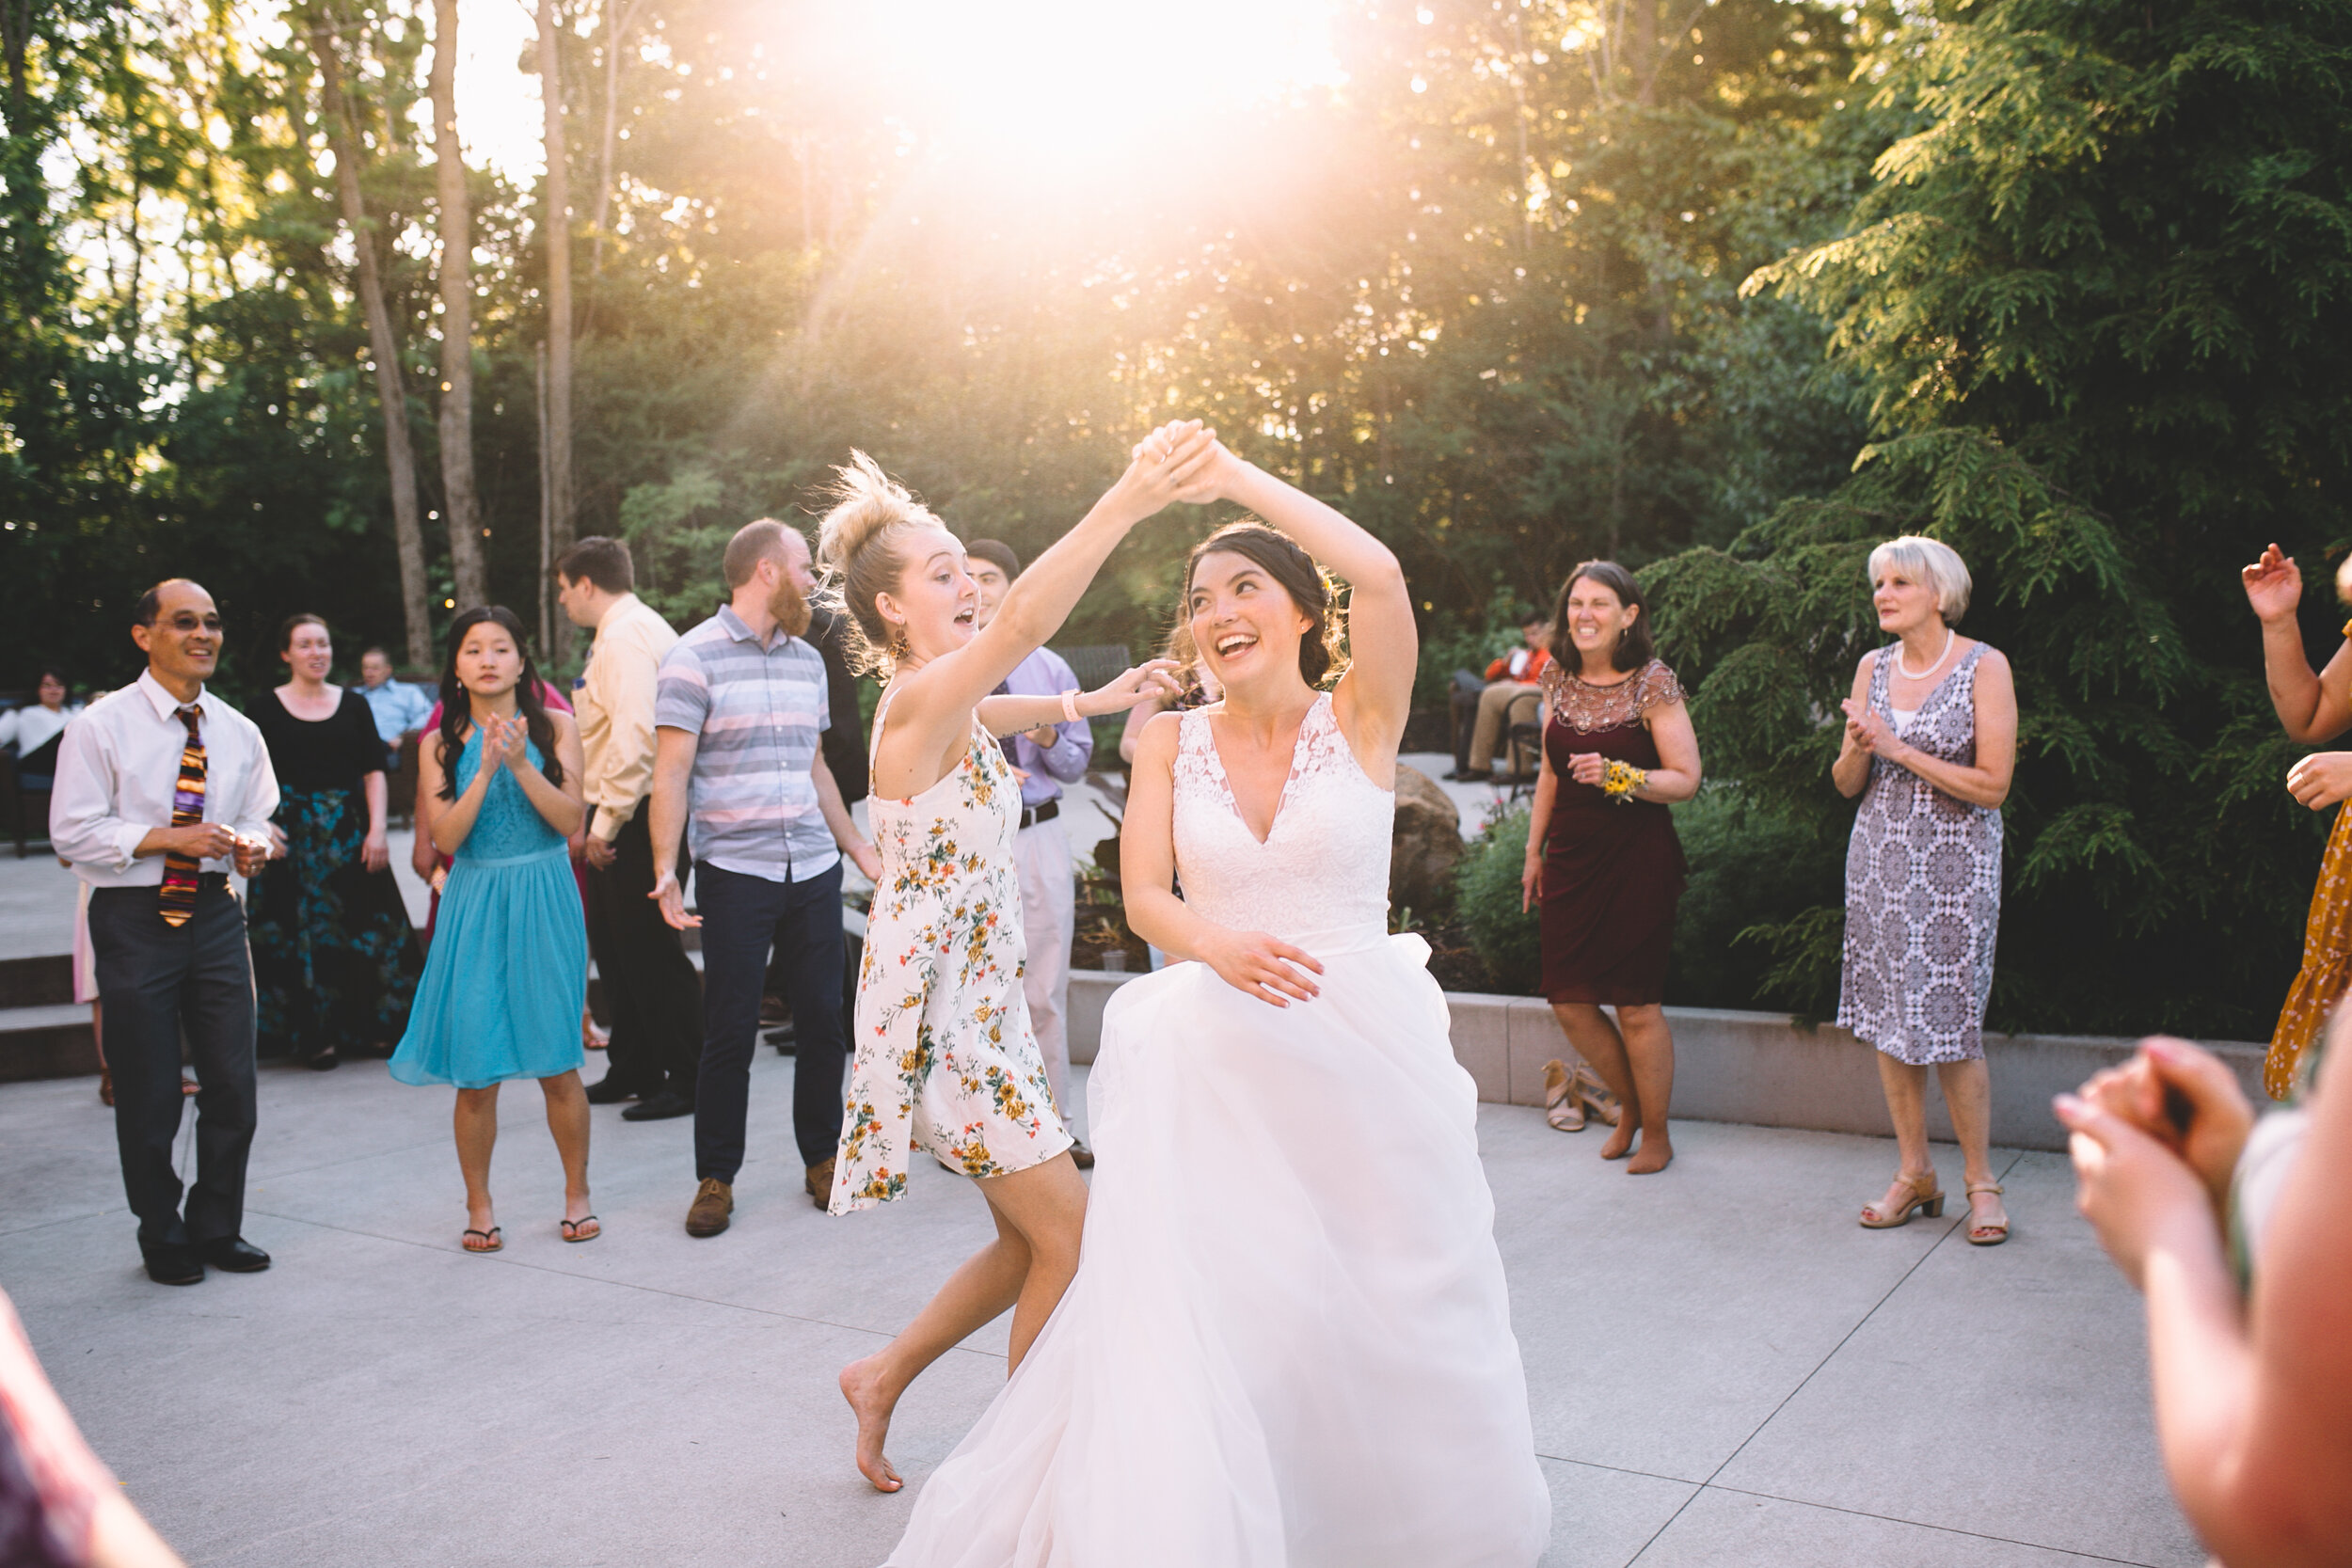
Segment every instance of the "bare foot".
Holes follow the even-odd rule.
[[[1642,1137],[1640,1149],[1628,1163],[1626,1173],[1629,1175],[1654,1174],[1664,1170],[1674,1158],[1670,1139],[1662,1132],[1655,1135],[1645,1134]]]
[[[1625,1158],[1631,1152],[1638,1127],[1632,1117],[1621,1117],[1620,1121],[1601,1147],[1599,1152],[1601,1158],[1607,1162]]]
[[[877,1490],[887,1493],[900,1490],[904,1482],[882,1453],[897,1394],[890,1391],[876,1356],[851,1363],[839,1374],[839,1386],[857,1418],[855,1460],[860,1471]]]

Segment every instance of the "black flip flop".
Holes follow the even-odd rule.
[[[561,1239],[567,1243],[584,1243],[595,1240],[601,1234],[600,1226],[597,1216],[592,1214],[578,1221],[564,1219],[559,1221]],[[598,1227],[596,1230],[585,1235],[579,1234],[580,1228],[593,1224]]]
[[[486,1231],[470,1227],[465,1230],[461,1238],[461,1249],[472,1255],[487,1255],[502,1250],[501,1227],[494,1226]],[[493,1244],[482,1247],[463,1246],[464,1237],[481,1237]]]

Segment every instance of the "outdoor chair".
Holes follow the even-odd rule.
[[[1513,781],[1508,789],[1505,803],[1515,803],[1523,799],[1532,799],[1542,758],[1542,723],[1521,721],[1508,727],[1506,752]]]

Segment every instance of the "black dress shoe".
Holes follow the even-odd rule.
[[[638,1098],[637,1091],[620,1079],[618,1075],[608,1071],[607,1075],[585,1090],[587,1100],[593,1104],[612,1104]]]
[[[201,1244],[200,1251],[204,1261],[226,1272],[253,1273],[264,1271],[271,1266],[271,1256],[239,1237],[214,1239]]]
[[[1073,1137],[1070,1152],[1074,1165],[1081,1170],[1091,1170],[1097,1162],[1094,1154],[1083,1141]]]
[[[152,1281],[167,1285],[190,1285],[202,1281],[205,1276],[205,1269],[196,1247],[188,1243],[141,1244],[146,1269]]]
[[[623,1120],[646,1121],[690,1116],[694,1112],[694,1101],[673,1088],[665,1087],[621,1113]]]

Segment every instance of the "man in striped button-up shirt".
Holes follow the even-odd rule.
[[[818,746],[830,717],[825,667],[818,650],[804,641],[813,579],[806,539],[776,521],[762,518],[737,532],[723,559],[731,602],[683,636],[661,662],[655,711],[658,743],[651,805],[657,898],[674,926],[697,923],[684,911],[675,848],[689,811],[703,937],[705,1034],[694,1110],[698,1189],[686,1223],[690,1234],[707,1237],[726,1228],[744,1150],[750,1067],[771,942],[782,956],[796,1031],[794,1124],[811,1197],[821,1207],[827,1199],[840,1123],[846,1037],[843,1017],[842,851],[870,878],[880,875],[876,850],[856,830]]]

